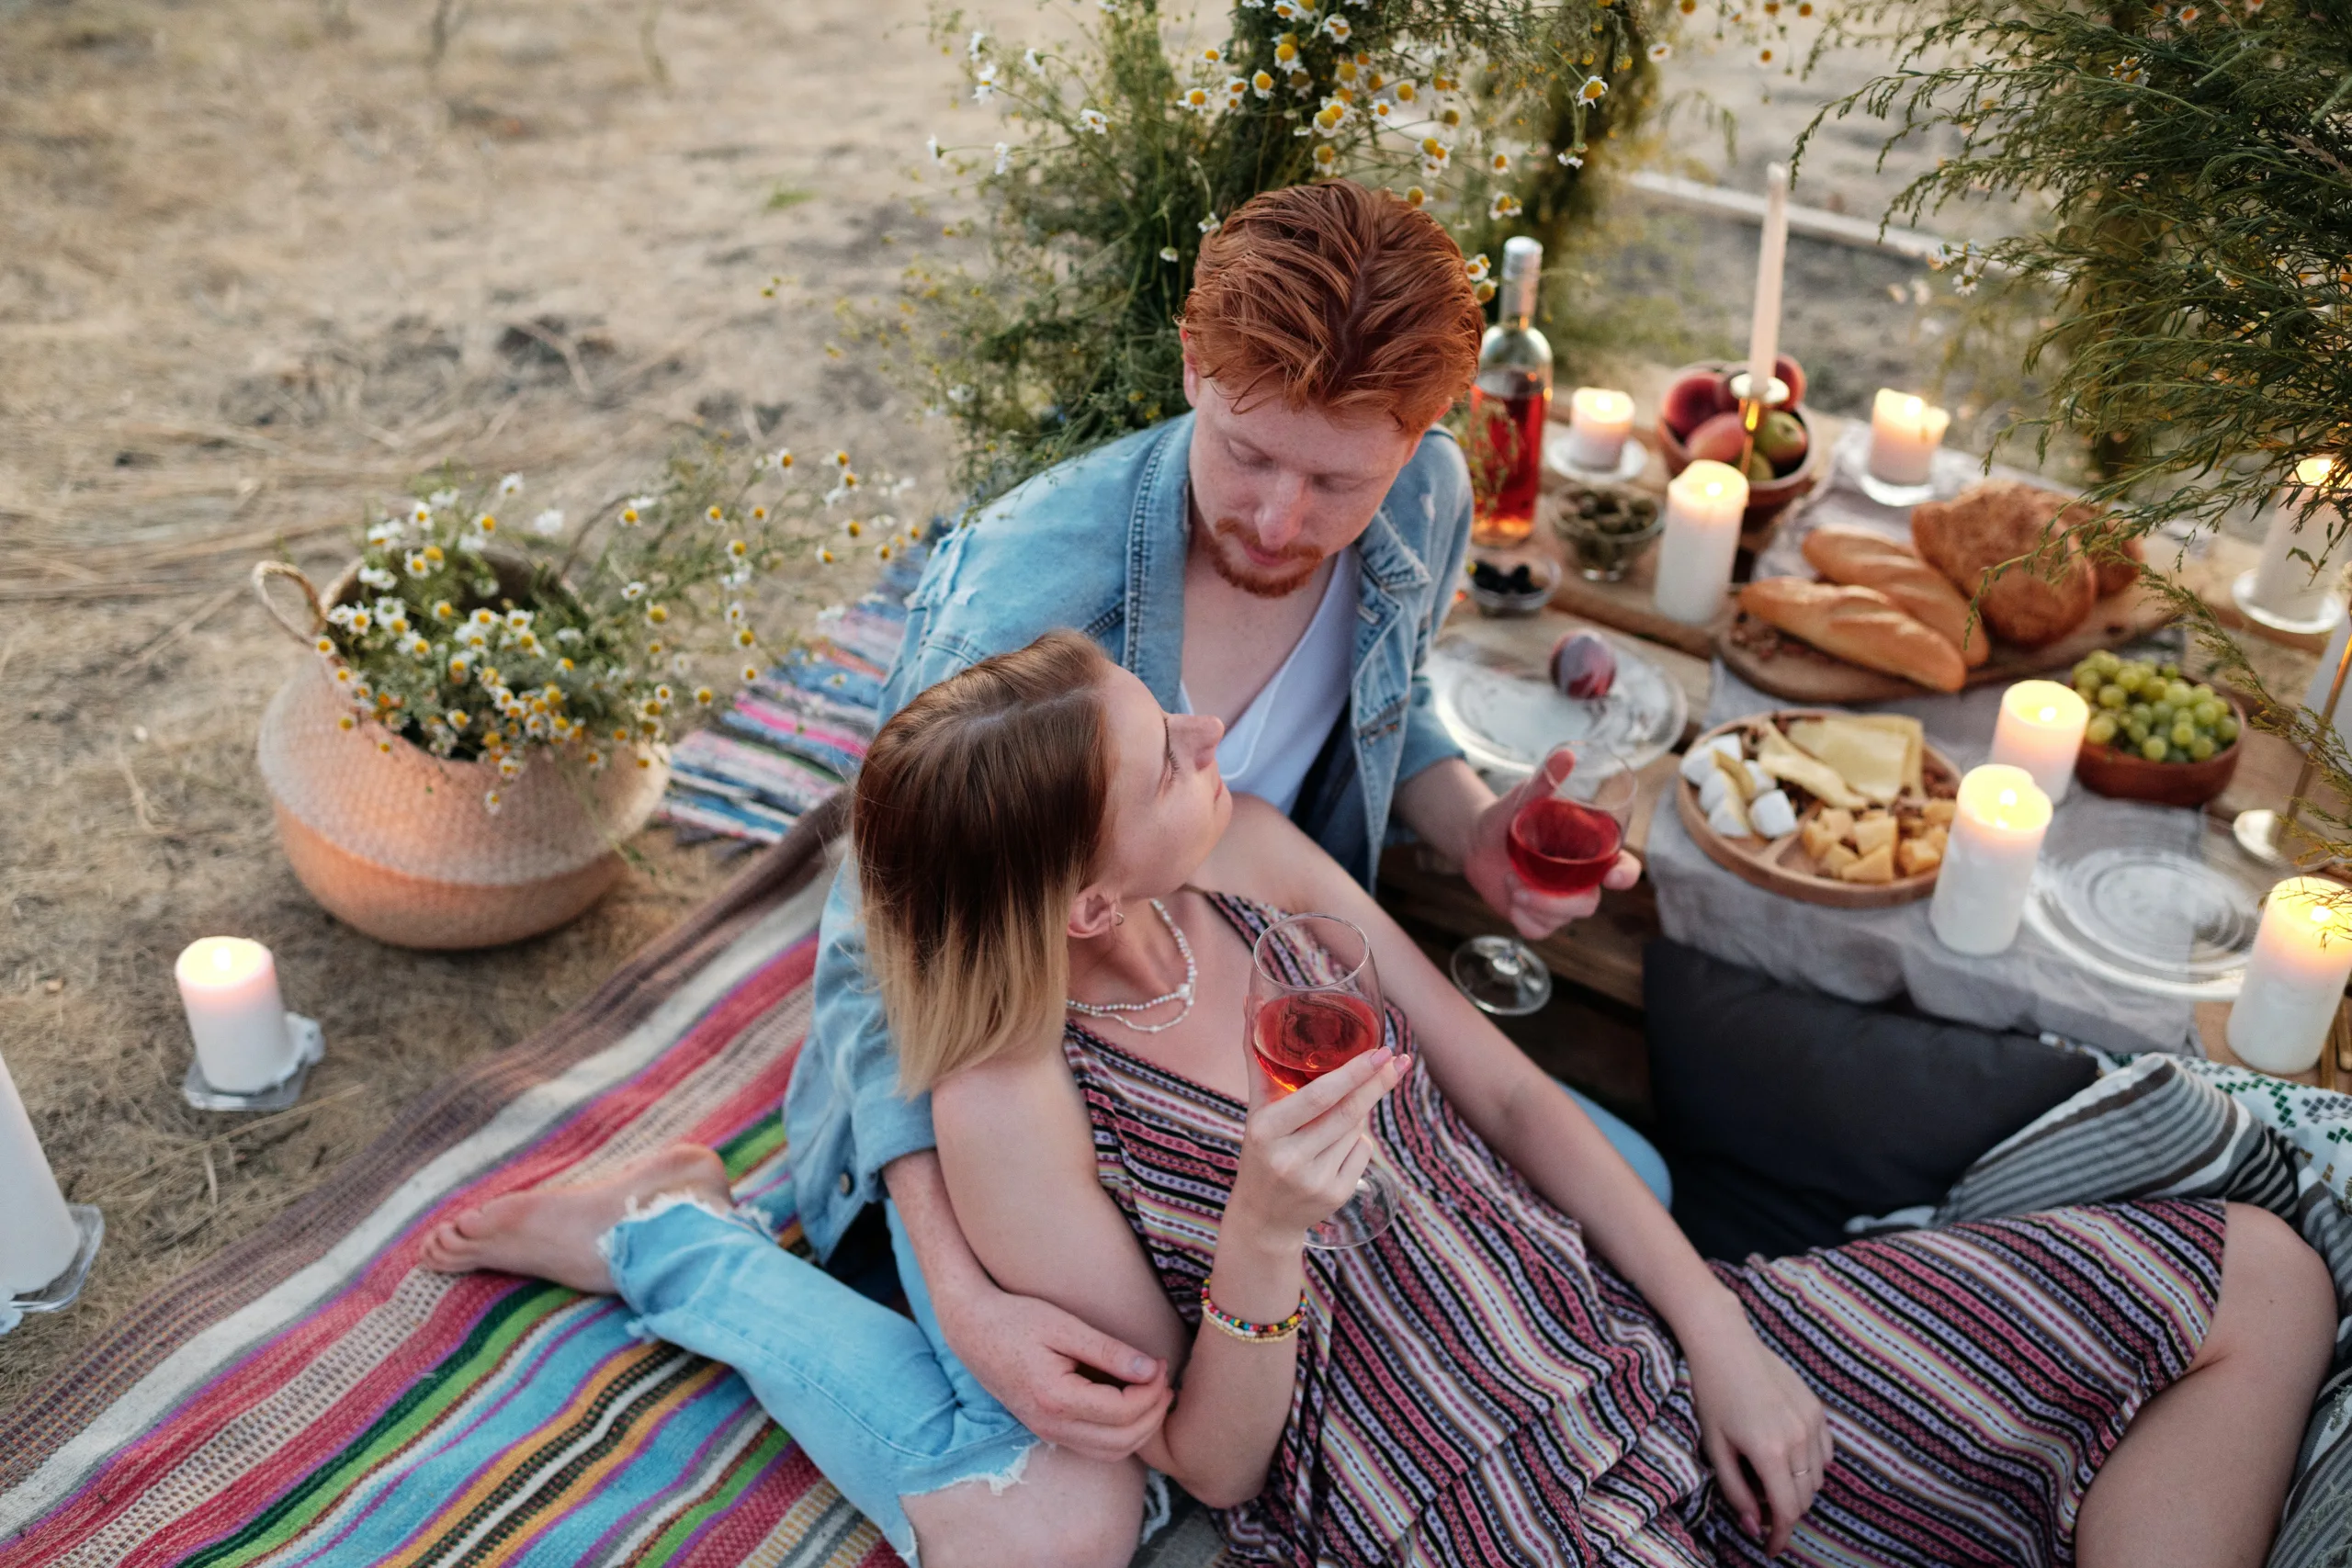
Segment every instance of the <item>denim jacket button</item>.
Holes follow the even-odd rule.
[[[839,1193],[844,1197],[851,1196],[854,1185],[853,1176],[845,1170],[838,1177],[836,1184]]]

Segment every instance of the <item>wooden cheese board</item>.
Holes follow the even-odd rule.
[[[1800,818],[1799,830],[1773,838],[1725,836],[1712,827],[1700,805],[1698,790],[1679,775],[1674,782],[1679,820],[1700,848],[1712,859],[1746,882],[1776,895],[1826,907],[1860,909],[1889,908],[1915,901],[1933,892],[1939,867],[1879,884],[1853,884],[1819,872],[1802,840],[1803,823],[1820,808],[1817,804]],[[1961,774],[1951,760],[1933,746],[1922,743],[1921,777],[1930,799],[1948,799],[1956,796]],[[1760,726],[1798,719],[1841,716],[1821,710],[1792,708],[1751,716],[1715,727],[1691,743],[1694,752],[1721,735],[1755,731]]]
[[[1717,632],[1714,650],[1728,670],[1761,692],[1795,703],[1847,705],[1888,701],[1927,694],[1931,689],[1903,678],[1859,667],[1817,649],[1745,614],[1736,612]],[[2176,613],[2163,598],[2136,584],[2097,602],[2082,624],[2065,637],[2032,650],[1996,641],[1985,663],[1967,672],[1966,686],[2007,682],[2071,666],[2096,649],[2128,646],[2168,624]]]

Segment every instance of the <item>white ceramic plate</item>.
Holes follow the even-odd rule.
[[[1673,749],[1687,723],[1687,699],[1679,684],[1621,637],[1608,637],[1619,665],[1611,695],[1600,702],[1570,698],[1555,688],[1544,675],[1458,637],[1442,639],[1430,653],[1428,667],[1438,715],[1475,768],[1513,781],[1527,776],[1555,745],[1604,748],[1615,751],[1636,770]]]

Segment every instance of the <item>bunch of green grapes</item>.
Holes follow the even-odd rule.
[[[2209,685],[2187,682],[2177,665],[2122,660],[2109,650],[2092,652],[2073,669],[2073,686],[2093,707],[2085,737],[2092,742],[2131,750],[2152,761],[2203,761],[2234,742],[2241,726],[2229,704]]]

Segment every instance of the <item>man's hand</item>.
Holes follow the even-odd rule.
[[[935,1297],[944,1329],[956,1351],[980,1383],[1036,1437],[1091,1459],[1108,1461],[1131,1456],[1159,1428],[1172,1397],[1165,1366],[1041,1299],[1012,1295],[988,1284],[964,1292],[952,1310]]]
[[[1563,897],[1528,887],[1509,863],[1508,834],[1511,818],[1529,799],[1552,792],[1569,774],[1574,760],[1555,751],[1534,775],[1479,812],[1464,861],[1464,875],[1493,909],[1506,916],[1522,937],[1540,941],[1571,920],[1590,916],[1599,905],[1600,888]],[[1604,877],[1600,886],[1616,891],[1632,887],[1640,876],[1641,862],[1623,851]]]

